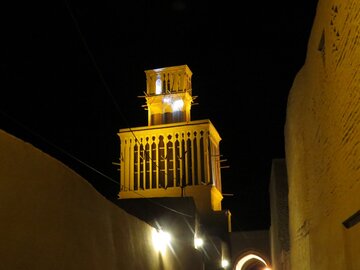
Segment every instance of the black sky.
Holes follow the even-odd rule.
[[[245,229],[266,229],[270,226],[268,187],[272,159],[284,157],[284,128],[287,96],[295,76],[305,61],[307,43],[316,9],[316,1],[279,2],[269,1],[226,2],[210,1],[85,1],[81,3],[68,0],[43,3],[24,2],[4,5],[1,11],[2,26],[0,124],[0,128],[27,141],[65,163],[87,179],[98,191],[111,200],[115,199],[119,190],[119,177],[117,169],[111,162],[118,162],[119,150],[118,130],[124,127],[147,126],[147,112],[140,107],[146,102],[138,97],[145,91],[145,70],[162,67],[187,64],[193,73],[193,93],[198,104],[192,107],[192,120],[210,119],[222,137],[219,149],[230,168],[222,170],[223,193],[234,194],[223,199],[223,208],[231,210],[234,230]],[[104,177],[88,167],[94,168],[110,178]]]

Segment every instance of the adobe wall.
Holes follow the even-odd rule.
[[[90,184],[63,164],[30,145],[0,130],[0,253],[1,269],[30,269],[45,270],[68,269],[97,269],[101,270],[110,269],[201,269],[200,258],[193,247],[193,243],[175,242],[173,247],[175,255],[168,249],[164,255],[160,255],[154,248],[152,242],[152,236],[153,228],[146,223],[130,215],[107,200],[93,188]]]
[[[291,267],[292,270],[327,269],[360,269],[360,222],[348,229],[343,225],[344,221],[360,210],[360,15],[360,2],[356,0],[343,1],[337,0],[328,1],[320,0],[308,45],[308,50],[305,64],[296,77],[288,99],[287,116],[285,130],[286,152],[286,161],[288,169],[289,197]]]

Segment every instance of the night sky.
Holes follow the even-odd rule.
[[[192,120],[210,119],[221,136],[220,148],[224,166],[231,166],[222,170],[223,193],[232,195],[223,197],[223,209],[231,210],[233,230],[253,230],[270,228],[270,220],[268,187],[272,158],[284,158],[284,128],[287,97],[295,76],[304,63],[307,44],[316,9],[316,1],[279,2],[267,1],[222,2],[214,1],[149,1],[86,1],[82,3],[69,1],[49,1],[40,4],[33,1],[3,5],[1,11],[1,69],[0,128],[28,142],[66,164],[88,180],[98,191],[111,200],[115,200],[119,191],[119,173],[113,162],[119,162],[119,140],[117,134],[119,128],[147,126],[147,112],[140,106],[145,104],[145,99],[137,97],[144,94],[146,80],[144,70],[177,65],[188,65],[192,72],[193,95],[198,96],[192,110]]]

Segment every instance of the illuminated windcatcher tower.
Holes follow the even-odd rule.
[[[190,121],[190,112],[194,97],[192,96],[191,79],[192,73],[186,64],[181,66],[169,67],[145,71],[146,75],[146,105],[148,112],[148,126],[123,129],[119,131],[121,151],[120,162],[120,188],[119,199],[126,199],[131,198],[180,197],[189,196],[193,197],[197,208],[199,212],[205,214],[209,212],[221,210],[222,195],[221,190],[220,155],[219,147],[220,137],[210,120],[204,120]]]

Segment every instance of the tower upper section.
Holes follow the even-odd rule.
[[[148,70],[145,71],[146,75],[146,106],[148,110],[148,126],[163,124],[181,122],[189,122],[191,119],[190,113],[191,107],[193,101],[191,81],[192,73],[187,65],[182,65],[178,66],[168,67],[163,68]]]
[[[206,215],[215,211],[221,211],[221,202],[223,198],[221,190],[220,151],[219,144],[221,138],[210,120],[204,120],[190,121],[190,111],[194,98],[192,94],[191,79],[192,73],[186,64],[181,66],[167,67],[145,71],[146,75],[146,87],[147,91],[145,96],[148,110],[148,126],[142,127],[120,129],[118,134],[120,139],[120,186],[119,199],[137,198],[168,197],[182,197],[189,196],[193,197],[199,213]]]

